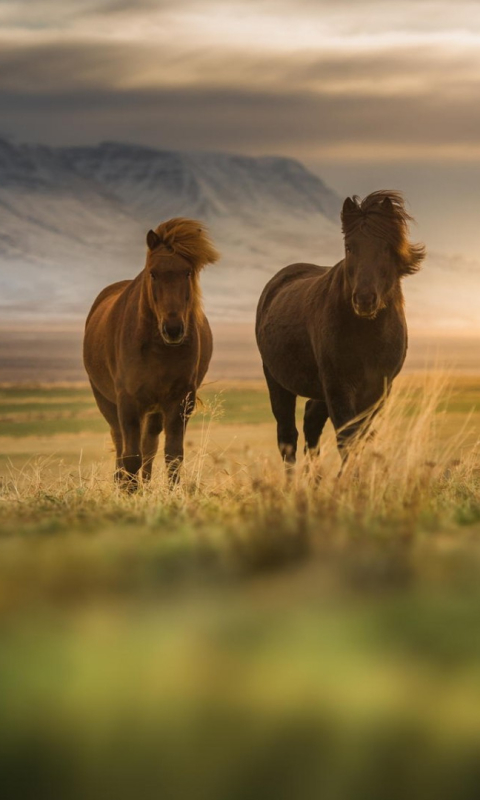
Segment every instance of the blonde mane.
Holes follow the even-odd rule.
[[[169,252],[181,256],[190,262],[197,272],[208,264],[215,263],[221,256],[214,246],[204,225],[200,221],[184,218],[174,218],[160,224],[154,231]]]
[[[408,223],[413,221],[413,217],[406,211],[404,198],[401,192],[390,190],[379,190],[368,195],[362,201],[356,194],[352,199],[355,207],[342,212],[342,229],[345,236],[351,235],[359,229],[372,235],[384,239],[391,245],[399,260],[402,275],[413,274],[419,270],[426,253],[424,244],[412,244],[408,238]]]
[[[196,324],[201,324],[204,316],[203,311],[202,295],[199,277],[200,271],[208,264],[215,263],[221,256],[212,242],[204,225],[199,221],[186,218],[173,218],[158,225],[154,230],[159,241],[153,252],[153,257],[163,256],[184,258],[192,265],[191,286],[191,313]]]

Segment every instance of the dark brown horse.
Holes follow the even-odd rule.
[[[146,235],[148,248],[145,267],[136,278],[119,282],[105,288],[96,299],[87,318],[84,341],[84,362],[98,407],[109,424],[116,451],[116,478],[129,489],[136,489],[140,470],[144,480],[150,480],[153,460],[157,452],[159,434],[165,429],[165,456],[171,482],[176,483],[183,454],[183,442],[186,423],[195,405],[196,392],[207,371],[212,353],[212,337],[209,325],[202,309],[199,272],[206,264],[215,262],[219,256],[201,223],[193,220],[178,218],[163,223]]]
[[[402,195],[393,191],[376,191],[361,201],[357,197],[345,199],[341,215],[345,244],[345,258],[331,268],[302,263],[290,265],[278,272],[267,284],[260,298],[257,311],[256,333],[273,412],[277,422],[278,447],[285,462],[291,465],[295,462],[298,434],[295,423],[296,396],[307,397],[304,419],[305,451],[318,452],[319,437],[329,416],[336,431],[339,451],[344,460],[355,436],[364,432],[403,364],[407,348],[407,331],[401,282],[402,277],[417,272],[425,255],[425,247],[408,242],[408,222],[412,219],[406,211]]]

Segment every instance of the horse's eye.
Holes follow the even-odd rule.
[[[191,277],[192,273],[190,270],[187,274],[187,279],[189,279]]]
[[[352,251],[350,246],[349,245],[345,245],[345,252],[349,254],[351,254]]]
[[[156,274],[152,272],[151,274],[150,272],[150,277],[152,281],[155,281],[157,278]]]

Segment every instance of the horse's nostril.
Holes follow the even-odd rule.
[[[376,304],[377,300],[377,295],[375,292],[369,293],[363,293],[353,292],[352,297],[353,301],[355,305],[368,306],[372,306]]]
[[[163,333],[169,340],[176,341],[180,340],[184,334],[184,327],[182,323],[174,324],[169,324],[165,323],[163,326]]]

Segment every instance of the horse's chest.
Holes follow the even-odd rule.
[[[191,353],[182,352],[162,353],[158,354],[153,349],[141,353],[141,357],[134,360],[131,366],[129,385],[129,394],[136,396],[138,402],[149,411],[160,411],[165,404],[173,396],[177,396],[188,391],[195,379],[195,359]]]
[[[403,359],[404,351],[404,347],[402,343],[397,341],[376,341],[374,340],[366,347],[359,348],[355,346],[345,351],[345,361],[349,367],[348,371],[361,375],[365,378],[376,376],[380,374],[386,377],[390,377],[395,374]]]
[[[154,382],[156,381],[145,382],[136,388],[135,396],[138,407],[145,413],[162,413],[173,404],[180,402],[190,394],[195,388],[192,382],[181,379],[175,380],[170,380],[162,382]]]
[[[378,337],[372,336],[370,340],[365,338],[361,343],[352,343],[343,350],[343,354],[340,371],[348,385],[357,406],[362,407],[372,404],[385,391],[401,368],[405,354],[405,342],[402,336],[388,336]]]
[[[375,404],[378,400],[388,389],[393,379],[400,369],[403,361],[404,353],[403,349],[395,341],[388,347],[384,341],[381,346],[373,342],[369,349],[356,350],[353,346],[345,357],[337,375],[349,396],[354,408],[358,411]]]

